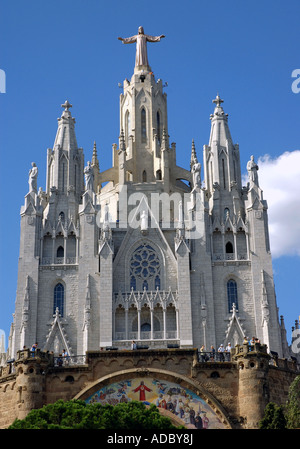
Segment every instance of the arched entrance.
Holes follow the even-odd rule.
[[[121,402],[129,402],[134,400],[143,402],[147,405],[154,404],[161,410],[163,414],[173,414],[174,418],[183,425],[188,428],[199,429],[225,429],[231,428],[228,418],[220,403],[209,393],[200,386],[193,380],[185,376],[175,374],[165,370],[140,368],[117,372],[99,379],[77,394],[74,399],[80,399],[89,403],[98,402],[104,404],[116,405]]]

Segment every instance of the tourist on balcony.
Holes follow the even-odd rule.
[[[62,352],[63,362],[64,364],[68,364],[69,362],[69,356],[66,350],[64,348]]]
[[[205,349],[203,344],[200,349],[200,360],[201,362],[205,362]]]
[[[215,349],[213,345],[211,345],[210,356],[210,360],[213,361],[215,360]]]
[[[231,343],[229,342],[226,347],[226,360],[229,361],[230,361],[230,353],[232,348],[231,347]]]
[[[31,348],[32,357],[34,357],[35,356],[35,352],[37,348],[38,344],[37,342],[33,344]]]
[[[222,343],[218,349],[219,357],[219,361],[223,361],[222,362],[225,360],[224,357],[224,350],[225,352],[224,346]]]

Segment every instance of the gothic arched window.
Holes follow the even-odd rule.
[[[226,252],[227,254],[229,253],[233,253],[233,246],[231,242],[227,242],[226,245],[225,250],[226,248]]]
[[[125,117],[125,132],[126,144],[128,147],[129,143],[129,139],[131,132],[130,114],[129,110],[128,112],[127,110]]]
[[[56,312],[57,307],[59,312],[59,313],[63,318],[64,314],[64,286],[60,283],[59,283],[55,286],[54,291],[54,297],[53,310],[53,314],[57,313]]]
[[[157,136],[158,142],[160,145],[161,141],[161,128],[160,117],[160,113],[161,112],[157,111]]]
[[[133,288],[135,290],[152,290],[161,289],[161,276],[160,261],[158,256],[155,250],[148,243],[144,243],[137,248],[132,255],[130,262],[130,288]]]
[[[222,161],[222,168],[223,182],[223,186],[225,190],[226,188],[225,173],[225,162],[223,158]]]
[[[59,246],[57,250],[57,258],[63,258],[64,256],[64,248],[61,246]]]
[[[228,311],[231,312],[233,304],[235,304],[236,309],[238,310],[238,301],[237,288],[237,284],[234,279],[230,279],[227,283],[227,291],[228,307]]]
[[[149,323],[143,323],[141,326],[141,332],[150,332],[151,330],[151,324]]]
[[[141,113],[141,139],[142,143],[146,143],[146,139],[147,135],[146,130],[146,112],[145,108],[142,108]]]
[[[160,289],[160,276],[157,275],[155,278],[155,289],[161,290]]]
[[[144,170],[142,174],[142,182],[147,182],[147,174],[145,170]]]
[[[130,289],[136,290],[136,280],[135,276],[131,276],[130,281]]]

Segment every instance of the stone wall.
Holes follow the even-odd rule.
[[[264,345],[257,345],[250,353],[247,345],[235,347],[232,351],[230,361],[220,362],[215,361],[201,362],[196,349],[122,350],[106,350],[95,352],[88,352],[85,356],[71,358],[60,367],[57,359],[50,353],[45,353],[38,350],[34,355],[28,350],[19,351],[17,360],[2,369],[0,377],[0,428],[6,428],[17,418],[23,419],[30,410],[54,402],[59,399],[69,400],[74,398],[85,399],[100,388],[123,379],[150,376],[175,383],[194,392],[208,404],[218,416],[221,423],[227,428],[255,428],[262,416],[265,405],[270,401],[280,404],[286,403],[289,385],[299,373],[294,363],[279,359],[272,363]]]

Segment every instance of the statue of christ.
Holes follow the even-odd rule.
[[[117,37],[125,44],[136,43],[136,56],[135,65],[136,67],[141,66],[149,66],[147,54],[147,42],[158,42],[165,37],[164,35],[156,36],[152,36],[144,34],[144,30],[141,25],[138,30],[138,34],[131,37],[125,38]]]

